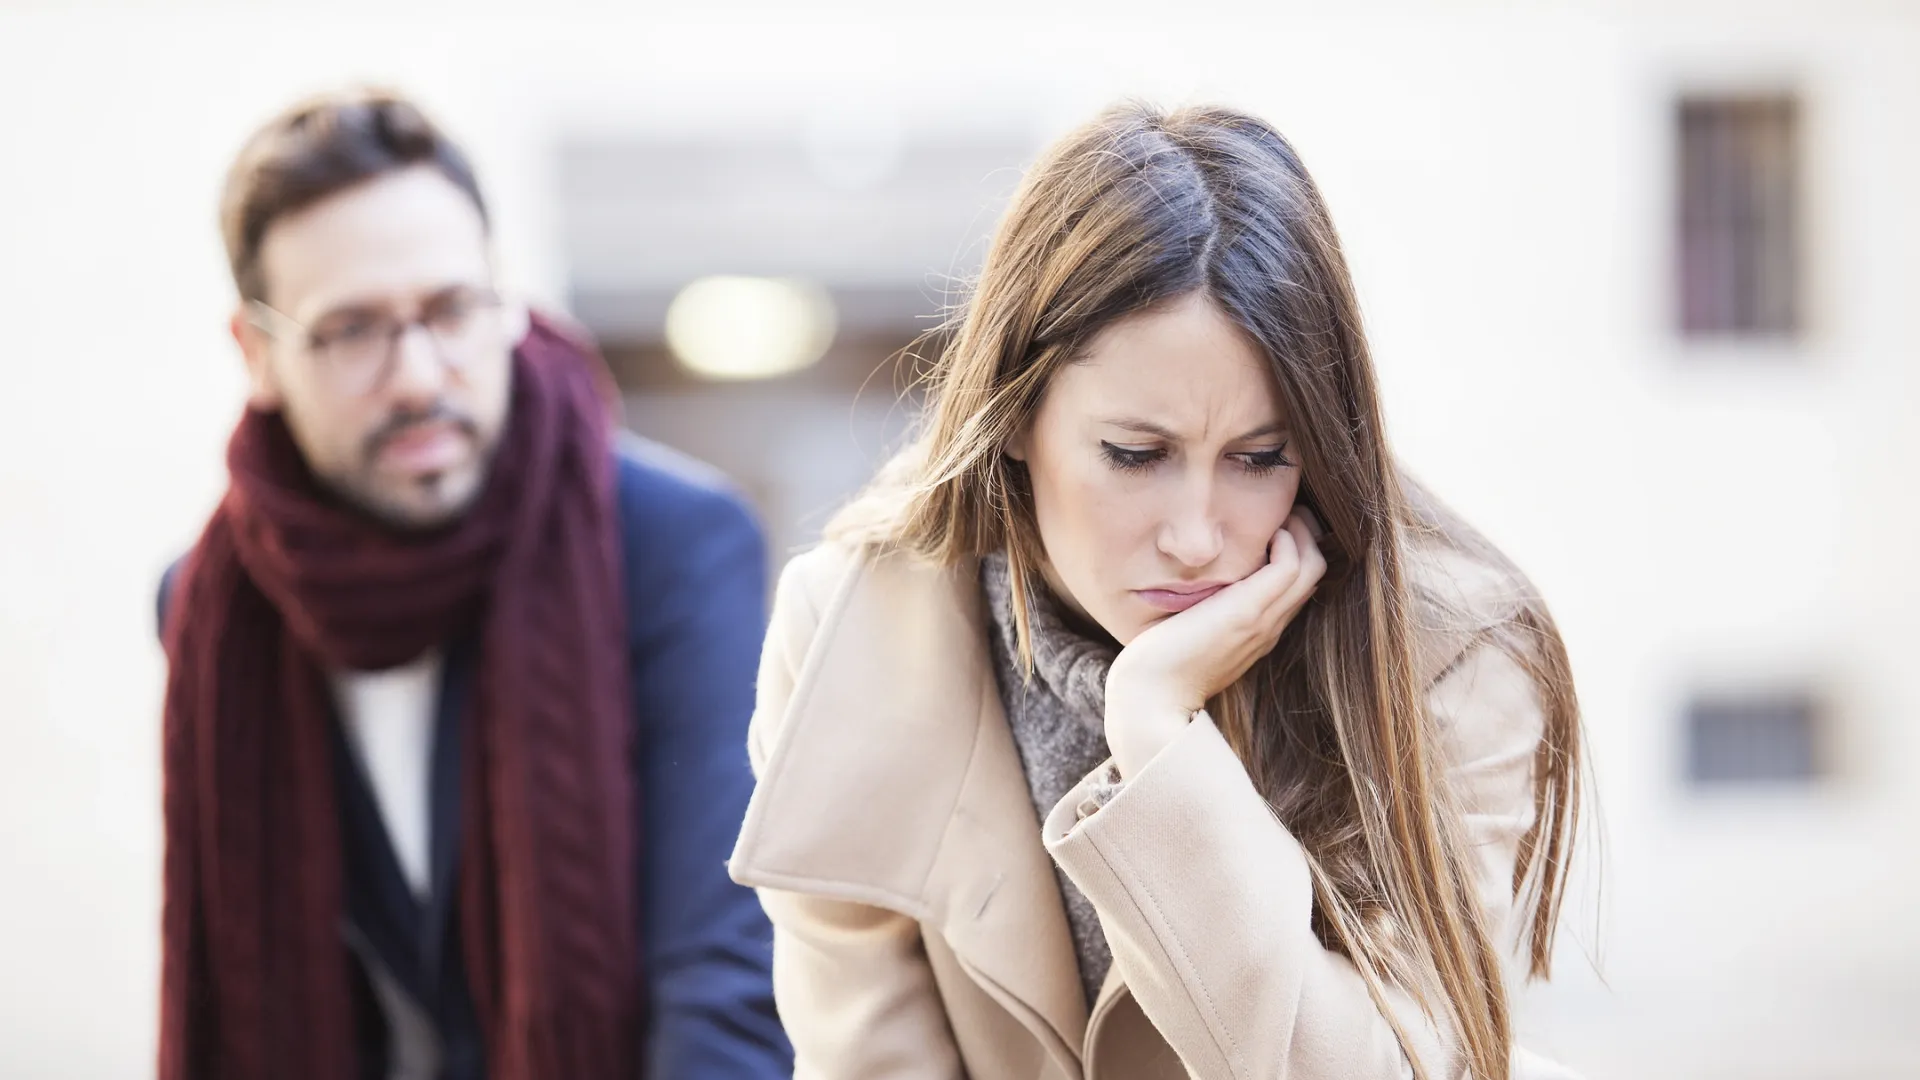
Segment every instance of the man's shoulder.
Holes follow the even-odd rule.
[[[621,547],[631,586],[641,595],[658,596],[670,586],[717,573],[748,576],[764,582],[766,549],[763,528],[740,487],[721,471],[686,454],[631,433],[621,433],[615,445]]]
[[[623,529],[632,540],[636,533],[659,533],[674,537],[744,528],[759,533],[759,524],[739,486],[721,470],[677,450],[629,432],[622,432],[615,441],[619,505]]]

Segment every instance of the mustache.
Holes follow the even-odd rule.
[[[472,417],[443,403],[438,403],[429,409],[396,411],[363,440],[363,453],[368,460],[373,459],[392,441],[416,428],[430,424],[446,424],[454,427],[470,439],[478,440],[478,426]]]

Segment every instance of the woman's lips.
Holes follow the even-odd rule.
[[[1191,608],[1226,587],[1225,583],[1199,585],[1166,587],[1135,590],[1133,594],[1150,606],[1163,611],[1175,613]]]

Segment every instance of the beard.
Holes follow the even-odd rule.
[[[442,404],[429,409],[397,412],[363,439],[354,469],[320,478],[340,501],[382,525],[402,532],[426,532],[449,526],[470,510],[484,489],[498,438],[486,436],[472,417]],[[400,477],[380,469],[380,457],[391,442],[427,424],[443,424],[455,429],[473,451],[465,461],[444,469]]]

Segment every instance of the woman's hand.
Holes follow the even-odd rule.
[[[1110,669],[1106,685],[1106,737],[1121,774],[1130,778],[1178,735],[1191,716],[1274,648],[1280,636],[1311,596],[1326,571],[1326,562],[1312,536],[1310,512],[1297,507],[1269,546],[1269,564],[1197,604],[1149,627],[1119,653]]]

